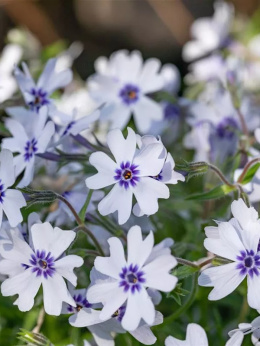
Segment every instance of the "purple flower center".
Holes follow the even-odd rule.
[[[30,265],[24,264],[21,265],[26,269],[31,268],[31,271],[36,274],[37,277],[42,276],[46,279],[48,279],[48,277],[52,277],[56,270],[55,267],[55,261],[50,252],[46,253],[43,249],[42,251],[38,250],[35,253],[31,254],[31,258],[29,261]]]
[[[121,322],[125,313],[126,309],[126,307],[125,306],[121,306],[112,316],[112,318],[113,318],[117,319],[120,323]]]
[[[251,278],[255,275],[259,276],[260,264],[260,257],[257,253],[256,255],[253,250],[248,250],[244,251],[240,251],[240,255],[236,257],[238,261],[239,261],[236,268],[240,270],[240,274],[243,275],[249,274]]]
[[[38,149],[37,146],[37,140],[33,138],[32,140],[27,141],[24,149],[25,151],[24,157],[25,161],[30,161],[30,160]]]
[[[122,280],[119,282],[119,286],[124,288],[124,292],[128,292],[130,289],[132,294],[136,293],[134,292],[136,291],[140,291],[142,287],[142,284],[146,281],[144,277],[145,273],[139,269],[138,265],[136,265],[130,264],[130,266],[122,268],[122,270],[120,274],[119,275]]]
[[[90,308],[92,307],[92,303],[91,305],[86,298],[84,298],[81,294],[75,295],[77,294],[73,295],[73,298],[76,304],[76,307],[74,307],[70,305],[68,305],[67,309],[69,313],[75,313],[79,312],[82,308]]]
[[[216,132],[218,136],[218,137],[223,138],[230,139],[234,137],[235,133],[238,128],[238,125],[234,118],[228,117],[226,117],[217,125]]]
[[[139,97],[140,90],[139,89],[137,86],[131,84],[127,84],[120,90],[119,95],[125,104],[130,105],[138,101]]]
[[[0,178],[0,203],[4,203],[3,202],[5,195],[4,185],[1,180]]]
[[[30,93],[34,98],[30,103],[29,101],[29,105],[31,109],[37,111],[37,113],[42,106],[50,103],[48,97],[48,93],[41,88],[37,89],[38,88],[32,88],[30,92]]]
[[[139,180],[139,175],[140,171],[137,169],[139,165],[131,164],[128,160],[125,164],[123,161],[120,165],[120,168],[116,169],[115,171],[116,175],[114,177],[115,180],[122,186],[126,189],[128,189],[130,184],[134,188]]]
[[[66,127],[63,133],[62,132],[62,136],[64,136],[68,134],[71,129],[75,124],[76,122],[75,121],[71,121]]]

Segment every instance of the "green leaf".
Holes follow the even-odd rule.
[[[196,194],[190,196],[185,199],[190,200],[207,200],[220,198],[224,196],[229,194],[231,192],[236,190],[236,188],[234,187],[229,186],[225,184],[218,186],[209,191]]]
[[[172,274],[177,277],[178,277],[179,280],[181,280],[193,274],[198,271],[199,271],[200,268],[198,267],[199,268],[183,265],[178,267],[173,271],[173,273]]]
[[[258,163],[257,163],[249,168],[241,183],[242,184],[244,185],[252,181],[253,178],[260,166],[260,162]]]
[[[172,292],[167,294],[167,298],[171,298],[175,300],[177,304],[181,306],[182,304],[181,297],[183,297],[189,294],[189,291],[186,290],[182,288],[182,284],[180,283],[176,285],[176,288]]]

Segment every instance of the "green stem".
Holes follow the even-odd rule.
[[[194,301],[197,290],[198,282],[198,277],[199,273],[198,272],[193,274],[191,291],[189,296],[185,303],[180,307],[177,311],[170,315],[165,318],[164,319],[164,325],[167,324],[171,323],[175,320],[184,312],[190,307],[193,302]]]
[[[89,236],[92,240],[101,256],[105,256],[105,255],[102,248],[101,247],[98,241],[91,231],[84,225],[80,225],[74,229],[74,231],[78,231],[81,230]]]
[[[185,259],[180,258],[176,257],[175,257],[178,263],[181,264],[192,267],[196,268],[200,267],[198,265],[192,262]]]
[[[72,213],[75,218],[75,219],[79,226],[81,225],[85,226],[84,225],[82,222],[82,221],[77,213],[73,207],[69,202],[69,201],[62,196],[63,195],[56,194],[57,198],[67,205],[69,209],[70,209]]]

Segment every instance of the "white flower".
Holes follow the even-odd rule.
[[[244,338],[244,335],[250,334],[252,333],[251,339],[252,337],[252,343],[255,345],[260,345],[258,344],[260,337],[260,316],[256,317],[251,323],[241,323],[238,325],[238,329],[235,329],[231,331],[228,333],[231,338],[230,340],[235,337],[235,335],[242,335]],[[233,345],[231,342],[230,345]]]
[[[156,176],[150,177],[165,184],[177,184],[179,180],[180,181],[185,181],[185,177],[181,174],[175,171],[174,170],[175,163],[170,153],[167,153],[166,149],[163,145],[161,156],[166,158],[165,159],[162,169]],[[158,140],[156,137],[147,135],[140,138],[138,138],[138,142],[139,148],[144,150],[145,147],[156,143],[162,143],[160,137]],[[137,203],[134,207],[133,211],[136,216],[140,216],[144,215],[143,211],[142,211]]]
[[[16,90],[17,88],[16,82],[12,74],[14,66],[14,65],[18,63],[22,55],[22,50],[20,46],[13,44],[7,44],[3,50],[0,61],[0,103],[4,102],[6,100],[11,97]]]
[[[90,114],[86,116],[80,117],[77,116],[77,109],[73,109],[72,115],[64,114],[64,115],[60,112],[56,111],[56,115],[57,117],[57,114],[61,115],[62,120],[62,126],[60,132],[60,137],[63,138],[68,135],[72,135],[75,136],[82,132],[83,131],[89,128],[91,124],[95,122],[99,118],[100,114],[100,110],[96,110]]]
[[[88,302],[86,298],[87,289],[82,289],[80,290],[74,290],[71,292],[76,304],[76,308],[66,304],[63,309],[63,313],[74,313],[69,319],[70,324],[75,327],[88,327],[94,338],[98,346],[114,346],[114,333],[120,333],[118,334],[127,333],[121,325],[121,321],[125,312],[125,306],[121,307],[116,311],[105,321],[99,318],[101,311],[96,309],[102,307],[97,304],[93,305]],[[135,331],[130,332],[130,334],[143,344],[150,345],[155,343],[156,339],[149,326],[142,321]],[[161,313],[157,312],[153,326],[163,322],[163,318]],[[95,272],[95,276],[102,279],[102,274]],[[93,269],[91,275],[93,274]]]
[[[232,203],[232,213],[236,217],[228,222],[219,222],[217,229],[211,228],[207,229],[207,234],[209,238],[205,239],[204,245],[207,250],[230,261],[230,263],[216,267],[209,268],[203,271],[199,278],[199,285],[209,287],[213,286],[214,288],[209,295],[209,300],[216,300],[221,299],[233,292],[242,281],[247,277],[248,291],[247,297],[248,303],[252,308],[260,309],[260,298],[258,292],[258,288],[260,284],[260,255],[259,251],[260,225],[257,213],[253,208],[247,208],[241,199]]]
[[[11,226],[14,227],[21,223],[23,219],[20,209],[26,205],[25,199],[20,191],[13,189],[7,189],[14,184],[15,180],[15,170],[13,156],[10,150],[2,149],[0,156],[0,225],[1,227],[3,212],[4,212]]]
[[[191,33],[194,39],[193,41],[190,41],[184,45],[182,55],[184,60],[189,61],[196,59],[211,52],[216,49],[222,47],[226,45],[233,17],[233,6],[230,4],[223,1],[216,1],[214,5],[215,10],[214,14],[212,18],[200,18],[194,21],[191,27]]]
[[[113,130],[108,133],[107,139],[107,143],[115,159],[115,162],[107,155],[102,152],[93,153],[90,157],[89,161],[99,172],[95,175],[86,179],[86,184],[89,189],[100,189],[107,186],[114,185],[114,186],[107,196],[99,203],[98,208],[99,212],[103,215],[107,215],[118,210],[118,220],[119,224],[125,223],[130,217],[132,206],[132,199],[134,195],[141,209],[145,214],[150,215],[156,213],[158,209],[158,198],[169,198],[169,189],[165,184],[151,177],[155,176],[160,173],[166,158],[161,154],[163,149],[162,143],[154,143],[147,146],[143,149],[137,151],[136,146],[137,141],[134,131],[128,127],[128,135],[125,140],[120,130]]]
[[[110,247],[110,257],[97,257],[95,261],[95,269],[101,273],[108,276],[108,279],[100,280],[88,289],[87,298],[90,303],[97,303],[101,302],[104,306],[99,316],[100,320],[106,320],[112,316],[120,307],[126,303],[126,308],[125,313],[122,319],[122,325],[124,329],[131,331],[136,330],[142,318],[148,325],[153,325],[155,318],[155,310],[154,305],[146,289],[148,287],[165,292],[170,292],[176,285],[178,279],[168,272],[177,265],[176,259],[169,254],[163,255],[149,259],[152,252],[154,239],[152,231],[143,241],[140,227],[134,226],[129,231],[127,237],[127,262],[125,258],[123,245],[118,238],[113,237],[108,240]]]
[[[164,84],[163,77],[159,74],[160,64],[159,60],[155,59],[148,59],[144,64],[140,52],[136,51],[130,53],[126,51],[119,51],[112,54],[109,61],[105,57],[101,57],[96,61],[95,65],[97,73],[89,78],[88,84],[91,97],[101,104],[105,103],[105,107],[102,112],[106,118],[111,121],[111,128],[118,128],[122,129],[127,125],[132,113],[137,129],[142,133],[146,133],[150,127],[153,120],[163,120],[163,111],[161,106],[145,94],[147,94],[158,91],[163,88]]]
[[[74,231],[64,231],[56,227],[54,229],[48,222],[41,224],[35,224],[30,228],[32,244],[31,247],[15,233],[11,230],[13,247],[6,248],[2,242],[0,249],[0,253],[3,258],[0,262],[0,273],[8,275],[11,269],[12,271],[17,270],[16,274],[5,280],[1,286],[1,292],[3,296],[12,296],[18,294],[18,297],[14,304],[22,311],[28,311],[34,306],[34,299],[41,285],[43,286],[43,299],[45,311],[50,315],[60,315],[63,301],[75,307],[75,303],[68,291],[64,278],[71,282],[75,286],[77,281],[77,277],[73,272],[74,267],[80,267],[83,263],[82,258],[76,255],[62,256],[65,250],[70,246],[76,235]]]
[[[30,126],[30,132],[28,126],[26,129],[19,121],[12,119],[7,119],[5,124],[7,128],[13,136],[12,138],[5,138],[2,142],[2,146],[10,150],[14,153],[18,152],[19,154],[14,158],[15,170],[16,177],[17,176],[24,171],[24,175],[18,186],[21,187],[29,185],[33,178],[34,173],[35,159],[36,154],[45,152],[46,149],[55,131],[54,124],[51,120],[46,125],[47,113],[47,107],[42,107],[38,115],[33,113],[28,119]]]
[[[203,328],[199,325],[194,323],[190,323],[187,327],[186,337],[185,341],[182,341],[171,336],[167,337],[165,341],[165,346],[208,346],[208,343],[207,336]]]
[[[184,146],[189,149],[195,149],[195,160],[200,161],[223,162],[223,160],[229,156],[234,154],[238,148],[239,136],[241,132],[241,124],[238,116],[237,111],[234,107],[229,93],[218,89],[213,91],[213,95],[210,95],[209,99],[197,101],[191,104],[189,108],[189,112],[191,116],[187,120],[192,129],[184,138]],[[243,98],[241,106],[241,111],[247,124],[248,129],[251,131],[259,125],[259,117],[257,113],[252,110],[252,105],[249,98]]]
[[[23,71],[16,67],[14,71],[14,74],[20,89],[23,94],[26,104],[33,110],[37,112],[42,106],[47,105],[55,108],[53,101],[50,97],[53,92],[58,89],[64,87],[71,82],[72,78],[72,72],[69,68],[62,71],[57,72],[56,67],[57,59],[49,59],[43,71],[38,80],[37,85],[34,81],[26,64],[22,62]]]

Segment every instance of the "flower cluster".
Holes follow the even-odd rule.
[[[198,18],[191,27],[192,40],[183,46],[183,59],[189,63],[188,72],[183,81],[177,67],[170,63],[162,65],[157,58],[144,59],[139,51],[118,50],[108,57],[99,57],[94,63],[95,73],[87,78],[86,84],[72,69],[73,61],[83,48],[76,43],[55,57],[50,55],[44,67],[41,62],[47,59],[39,55],[37,65],[19,45],[11,43],[5,47],[0,58],[1,145],[0,152],[0,244],[1,320],[4,325],[15,317],[20,324],[19,315],[6,312],[5,300],[12,300],[14,308],[26,312],[36,327],[24,336],[33,345],[33,338],[43,340],[52,335],[45,326],[44,313],[55,316],[67,315],[67,328],[60,328],[60,319],[52,319],[53,329],[59,330],[59,344],[71,343],[103,346],[130,345],[132,337],[142,344],[201,346],[213,345],[239,346],[251,336],[252,345],[260,344],[260,266],[260,219],[258,214],[260,197],[260,70],[259,35],[252,34],[256,19],[239,35],[239,30],[244,24],[236,19],[234,8],[230,3],[216,1],[212,18]]]

